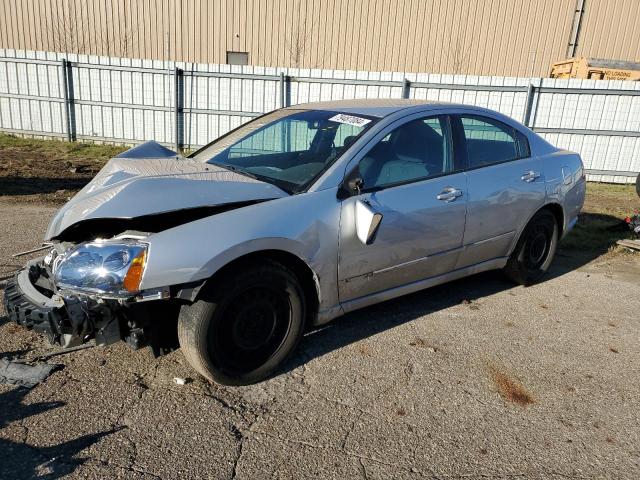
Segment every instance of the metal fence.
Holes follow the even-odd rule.
[[[0,50],[0,130],[16,134],[76,140],[134,144],[151,138],[180,150],[195,148],[264,112],[284,106],[312,101],[351,98],[415,98],[472,104],[494,109],[522,122],[558,146],[580,152],[591,180],[624,183],[633,181],[640,170],[640,82],[604,81],[472,76],[271,68],[200,64],[71,55],[65,58],[59,53]]]

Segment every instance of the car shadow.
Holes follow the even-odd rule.
[[[11,351],[6,351],[0,352],[0,359],[3,358],[10,360],[23,358],[27,354],[34,350],[29,347],[26,348],[24,348]],[[9,317],[4,317],[0,317],[0,327],[5,323],[5,318],[7,322]],[[0,416],[0,422],[3,420]],[[0,426],[1,429],[1,423]]]
[[[517,285],[510,281],[499,271],[491,271],[478,274],[391,300],[347,314],[322,327],[306,333],[297,351],[277,374],[286,373],[314,359],[351,344],[432,313],[463,303],[472,304],[475,300],[514,288]],[[589,214],[581,215],[575,230],[567,235],[560,244],[551,267],[541,282],[548,281],[575,270],[597,259],[608,252],[618,239],[629,237],[629,231],[621,220],[612,216]]]
[[[312,360],[349,345],[430,314],[465,302],[472,304],[477,299],[516,287],[513,283],[505,279],[500,272],[486,272],[477,275],[427,289],[391,300],[347,314],[318,329],[306,333],[297,351],[279,373],[286,373]]]
[[[122,428],[117,428],[97,433],[84,435],[69,441],[46,447],[34,446],[27,443],[28,437],[28,430],[26,426],[22,426],[24,432],[22,441],[15,441],[0,437],[0,451],[3,457],[0,463],[0,477],[14,480],[35,478],[50,479],[62,478],[74,472],[78,466],[82,465],[88,459],[76,456],[78,453],[94,444],[104,437],[115,432]],[[66,403],[57,401],[24,404],[24,400],[30,389],[23,387],[19,387],[0,394],[0,430],[15,422],[20,422],[30,417],[41,414],[63,407]],[[64,429],[64,425],[58,425],[54,428]]]

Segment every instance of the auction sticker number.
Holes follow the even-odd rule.
[[[371,120],[369,119],[359,117],[345,114],[338,114],[328,119],[331,121],[355,126],[362,127],[371,122]]]

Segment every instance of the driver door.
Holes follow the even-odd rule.
[[[340,300],[345,310],[349,309],[345,302],[448,272],[454,269],[462,246],[465,223],[467,195],[466,177],[454,157],[449,117],[444,115],[427,117],[414,116],[378,135],[373,141],[374,145],[358,162],[358,174],[363,181],[361,191],[343,200],[340,230],[338,272]],[[372,238],[366,243],[359,237],[356,226],[360,201],[372,212],[382,217]]]

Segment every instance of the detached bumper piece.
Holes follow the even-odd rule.
[[[114,318],[110,309],[105,306],[74,296],[65,296],[53,295],[49,297],[44,294],[33,285],[30,273],[33,274],[33,268],[24,270],[8,282],[5,290],[4,301],[6,310],[10,319],[16,323],[46,336],[50,343],[59,345],[66,348],[82,344],[95,337],[97,344],[105,345],[120,340],[119,322]]]
[[[170,324],[173,317],[177,318],[177,311],[172,315],[168,315],[175,307],[161,302],[148,302],[148,304],[133,304],[125,306],[115,301],[76,295],[66,291],[53,294],[46,269],[41,263],[34,262],[7,283],[4,296],[5,308],[10,320],[16,323],[46,336],[50,343],[66,348],[74,347],[94,339],[97,345],[107,345],[123,340],[134,350],[150,345],[155,355],[161,355],[177,348],[177,338],[174,338],[175,324],[172,329]]]
[[[64,301],[46,297],[30,284],[27,271],[25,269],[8,282],[5,289],[4,300],[5,308],[11,321],[45,335],[51,343],[65,346],[62,336],[67,329],[64,325],[65,321]],[[24,285],[20,289],[20,283]]]

